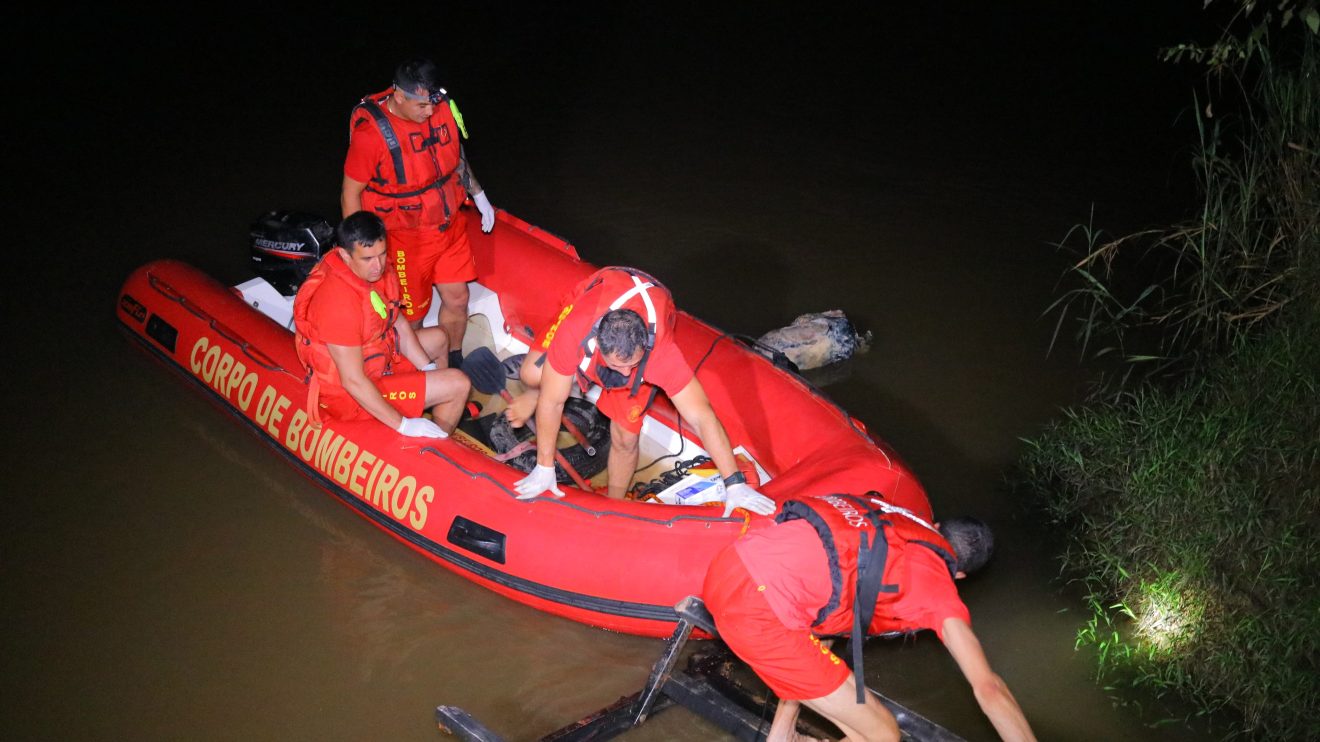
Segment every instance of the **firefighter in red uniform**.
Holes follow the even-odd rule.
[[[448,342],[442,327],[414,330],[402,315],[400,281],[390,268],[384,225],[376,215],[361,211],[348,216],[336,229],[338,247],[328,252],[299,289],[294,304],[297,352],[309,374],[308,414],[318,425],[323,416],[346,420],[373,418],[407,436],[445,437],[456,426],[471,384],[460,370],[445,368]],[[421,415],[428,408],[432,410],[434,423]]]
[[[892,505],[874,491],[865,496],[835,495],[786,501],[774,526],[750,532],[718,554],[710,565],[702,595],[726,644],[757,673],[781,699],[767,740],[793,740],[801,702],[835,723],[850,740],[899,740],[899,729],[893,716],[872,694],[864,692],[860,651],[866,635],[934,629],[971,685],[979,705],[1004,740],[1034,740],[1034,734],[1004,680],[993,672],[970,625],[969,612],[958,596],[954,581],[986,563],[994,546],[985,524],[973,518],[956,518],[932,525],[929,512],[919,513]],[[827,636],[851,634],[854,673],[830,650]]]
[[[467,321],[468,282],[477,277],[466,229],[466,212],[459,209],[470,193],[481,216],[482,232],[492,231],[496,212],[472,173],[459,138],[468,137],[460,112],[439,83],[435,65],[427,59],[413,59],[398,66],[392,89],[366,97],[354,108],[350,121],[350,144],[344,167],[340,206],[345,217],[362,209],[378,215],[385,223],[389,237],[389,261],[401,281],[405,315],[414,327],[419,327],[430,306],[433,284],[440,289],[439,325],[445,329],[453,353],[460,351]]]
[[[669,292],[653,278],[632,268],[610,267],[594,273],[576,287],[554,323],[540,334],[521,366],[521,378],[530,391],[514,401],[506,414],[516,427],[525,424],[534,409],[537,440],[537,466],[517,486],[520,499],[529,499],[547,491],[562,496],[555,482],[554,447],[565,404],[575,379],[584,392],[593,384],[602,387],[596,406],[612,421],[608,466],[608,496],[622,499],[637,467],[639,435],[644,415],[658,390],[663,390],[686,421],[692,422],[725,483],[725,517],[737,506],[765,515],[774,512],[775,503],[754,490],[739,470],[726,432],[715,414],[703,388],[672,338],[676,315]]]

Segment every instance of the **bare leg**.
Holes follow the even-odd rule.
[[[467,376],[457,369],[443,369],[426,372],[426,405],[431,411],[434,422],[447,432],[453,432],[460,418],[470,390],[470,382]]]
[[[767,742],[825,742],[818,738],[808,737],[797,732],[796,725],[800,709],[800,702],[793,700],[780,700],[771,727],[766,736]]]
[[[435,284],[439,290],[440,298],[442,303],[439,313],[439,326],[445,329],[449,339],[449,348],[461,351],[466,328],[468,315],[469,290],[466,283]]]
[[[525,391],[512,399],[504,413],[506,417],[515,428],[523,426],[534,414],[539,396],[539,389],[541,374],[541,366],[536,362],[544,356],[544,352],[532,350],[527,353],[520,369],[520,379],[525,387]]]
[[[608,455],[608,497],[622,500],[632,483],[639,457],[639,434],[630,432],[611,421],[610,449]]]
[[[863,705],[856,702],[856,686],[853,676],[849,674],[842,685],[827,696],[801,701],[839,727],[849,740],[856,742],[898,742],[900,738],[899,728],[893,715],[870,693],[866,693],[866,701]]]
[[[448,368],[448,354],[449,346],[447,334],[441,327],[430,327],[416,330],[416,334],[424,352],[431,360],[435,361],[437,368]]]

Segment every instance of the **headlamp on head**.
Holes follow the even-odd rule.
[[[434,105],[438,105],[447,99],[447,92],[443,87],[438,87],[425,94],[417,94],[412,92],[396,81],[394,84],[395,89],[401,92],[407,100],[418,102],[428,102]]]

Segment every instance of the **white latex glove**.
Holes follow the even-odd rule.
[[[495,220],[495,212],[488,198],[485,194],[483,189],[483,191],[474,195],[473,200],[481,216],[481,228],[483,233],[490,233],[493,228]]]
[[[527,476],[515,483],[515,489],[518,493],[517,500],[528,500],[548,491],[558,497],[563,497],[564,493],[558,488],[555,469],[554,465],[546,466],[537,464]]]
[[[396,430],[405,436],[414,437],[447,438],[448,434],[434,422],[425,418],[410,418],[404,417]]]
[[[737,483],[726,487],[724,517],[729,517],[733,510],[740,507],[761,515],[770,515],[776,511],[777,505],[774,501],[758,492],[746,483]]]

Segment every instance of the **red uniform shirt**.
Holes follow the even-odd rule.
[[[615,296],[599,292],[606,301],[602,307],[596,299],[589,297],[586,304],[568,304],[561,313],[561,317],[543,336],[548,344],[546,351],[548,362],[555,371],[566,376],[575,376],[585,355],[582,343],[599,317],[608,311],[608,300],[614,300]],[[660,336],[647,361],[643,374],[644,382],[660,387],[671,398],[687,386],[694,376],[694,372],[678,348],[666,333]],[[594,382],[599,383],[599,379],[593,378]],[[659,322],[666,322],[662,316]],[[588,371],[594,370],[594,365]]]
[[[734,543],[734,548],[763,593],[776,616],[787,628],[809,630],[821,635],[847,634],[851,629],[851,611],[838,613],[835,618],[814,629],[810,626],[832,593],[827,556],[819,536],[810,523],[804,520],[794,520],[749,533]],[[900,577],[902,591],[896,600],[879,604],[872,627],[883,631],[910,631],[933,629],[941,638],[945,618],[956,617],[970,623],[970,614],[958,595],[947,566],[937,554],[923,547],[910,548],[906,562],[908,574]],[[841,596],[845,606],[851,606],[851,596]]]

